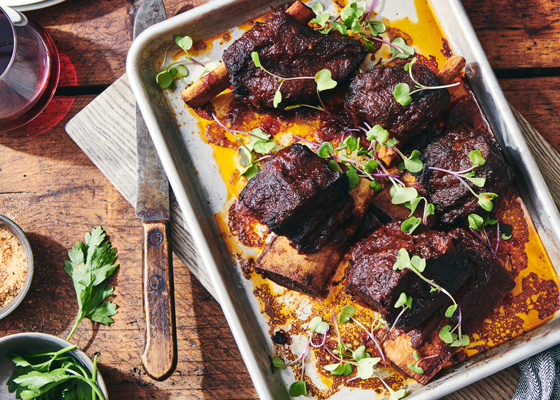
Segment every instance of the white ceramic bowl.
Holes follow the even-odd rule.
[[[0,319],[4,318],[14,310],[23,300],[28,291],[31,284],[34,270],[34,261],[31,247],[24,233],[18,225],[5,216],[0,215],[0,227],[6,229],[11,232],[18,241],[26,254],[27,260],[28,272],[26,282],[14,299],[0,308]]]
[[[23,356],[30,351],[57,351],[63,348],[71,346],[72,344],[62,339],[52,335],[37,333],[20,333],[0,338],[0,399],[5,400],[15,400],[15,393],[9,393],[7,383],[14,369],[14,363],[5,355],[10,352],[13,352],[19,355]],[[84,352],[78,349],[68,352],[81,363],[81,365],[91,372],[93,367],[93,363]],[[97,384],[104,395],[106,400],[109,400],[106,386],[100,374],[98,372]]]

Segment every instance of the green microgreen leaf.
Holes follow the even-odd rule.
[[[176,76],[179,78],[183,78],[188,76],[189,74],[189,72],[186,66],[182,65],[177,65],[176,70],[177,71]]]
[[[477,231],[479,231],[484,225],[484,221],[483,217],[473,213],[468,216],[469,227]]]
[[[375,191],[375,192],[379,192],[382,188],[382,185],[380,183],[375,180],[374,180],[370,182],[369,187]]]
[[[173,76],[170,72],[166,71],[164,71],[159,73],[156,77],[156,81],[159,86],[163,89],[168,88],[171,84],[173,81]]]
[[[473,183],[475,186],[480,187],[484,187],[484,186],[486,182],[486,178],[478,178],[468,177],[463,175],[466,179]]]
[[[386,143],[384,144],[388,147],[392,147],[397,144],[397,143],[396,139],[392,138],[388,139]]]
[[[338,363],[336,364],[332,364],[324,366],[324,370],[331,372],[332,375],[336,376],[340,376],[344,374],[346,370],[345,363]]]
[[[435,206],[433,204],[429,203],[428,203],[426,207],[425,212],[426,217],[435,214]]]
[[[355,169],[349,169],[345,172],[348,177],[349,181],[349,186],[350,190],[353,189],[359,185],[360,179],[358,173]]]
[[[406,249],[402,248],[401,248],[398,253],[396,262],[393,266],[393,270],[403,270],[411,265],[410,257]]]
[[[393,186],[395,188],[394,194],[392,197],[392,204],[403,204],[412,200],[419,196],[416,189],[411,187]]]
[[[309,329],[314,332],[317,328],[321,322],[323,322],[321,317],[317,316],[312,319],[309,324]]]
[[[424,374],[424,370],[420,367],[414,364],[410,364],[406,367],[412,371],[416,373],[421,375]]]
[[[292,383],[292,384],[289,389],[289,395],[293,397],[306,396],[307,394],[306,385],[305,381],[299,381]]]
[[[402,52],[393,47],[390,47],[391,52],[393,57],[396,58],[402,59],[406,59],[414,55],[416,50],[412,47],[407,45],[403,38],[401,37],[396,37],[392,42],[392,44],[404,51]]]
[[[412,101],[412,99],[410,95],[410,89],[407,83],[400,83],[395,86],[395,88],[393,93],[395,98],[395,99],[400,105],[405,106],[409,105]]]
[[[450,325],[446,325],[439,331],[439,336],[442,341],[447,344],[451,344],[453,341],[453,334],[449,331],[451,331],[451,327]]]
[[[319,148],[318,147],[317,154],[318,156],[324,159],[328,158],[328,156],[334,152],[334,146],[329,142],[323,142]]]
[[[363,359],[368,358],[368,354],[366,352],[366,348],[363,344],[356,349],[356,350],[352,352],[352,356],[355,361],[359,361]]]
[[[262,139],[268,139],[272,136],[271,135],[265,132],[260,128],[254,128],[249,134],[252,136]]]
[[[256,52],[252,52],[251,55],[251,57],[254,63],[257,68],[262,68],[262,63],[261,65],[259,54]]]
[[[401,226],[401,230],[402,232],[412,234],[415,230],[421,223],[421,219],[413,216],[402,222]]]
[[[345,8],[341,11],[340,16],[341,19],[348,28],[351,28],[355,21],[357,21],[361,18],[364,13],[364,9],[358,7],[355,2],[350,2],[352,3],[347,4]]]
[[[281,103],[282,99],[282,95],[280,89],[280,87],[275,93],[273,100],[273,107],[276,108]]]
[[[413,350],[413,357],[417,362],[420,358],[419,353],[415,350]]]
[[[337,22],[333,22],[332,27],[335,29],[344,36],[348,36],[348,32],[347,28],[343,23]]]
[[[472,162],[475,166],[479,166],[484,165],[486,161],[483,157],[480,151],[481,150],[474,150],[469,153],[469,156]]]
[[[369,159],[364,165],[364,170],[367,172],[371,172],[376,170],[379,166],[378,162],[376,160],[372,159]]]
[[[349,305],[342,307],[338,317],[338,322],[342,324],[348,322],[355,313],[356,311],[356,307],[352,305]]]
[[[401,293],[397,301],[394,306],[395,308],[399,308],[405,306],[406,306],[409,308],[413,307],[412,306],[412,301],[413,301],[412,297],[408,296],[403,292],[404,293]]]
[[[254,143],[253,148],[255,152],[263,155],[268,154],[276,147],[276,142],[272,141],[259,140]]]
[[[276,357],[275,356],[272,360],[273,366],[277,368],[284,369],[286,369],[286,366],[284,360],[280,358]]]
[[[446,317],[448,318],[452,317],[456,310],[458,306],[456,305],[458,304],[454,304],[450,306],[449,306],[446,311],[445,314]]]
[[[482,193],[476,196],[478,199],[478,204],[485,210],[489,212],[493,210],[493,205],[492,200],[498,197],[498,195],[494,193]]]
[[[320,2],[316,2],[312,5],[312,9],[316,15],[317,15],[323,12],[324,11],[324,7]]]
[[[421,202],[423,198],[418,196],[414,199],[406,203],[404,203],[405,207],[406,207],[411,210],[411,213],[409,215],[409,217],[413,215],[419,203]]]
[[[403,159],[405,167],[409,171],[414,173],[419,172],[421,171],[423,167],[423,163],[422,162],[419,158],[421,154],[418,150],[414,150],[411,154],[411,156],[410,157],[406,157]]]
[[[380,21],[369,21],[368,24],[372,36],[377,36],[382,33],[386,32],[386,26]]]
[[[513,231],[513,229],[512,225],[506,224],[505,224],[500,227],[501,228],[502,236],[501,236],[503,240],[507,240],[511,239]]]
[[[327,164],[328,168],[332,171],[336,172],[338,171],[342,171],[340,167],[339,167],[337,162],[335,161],[337,160],[329,160]]]
[[[348,148],[352,152],[356,150],[358,146],[358,142],[359,143],[357,138],[353,136],[348,136],[343,142]]]
[[[192,48],[193,42],[192,38],[188,36],[180,37],[182,36],[176,36],[174,40],[177,45],[186,52]]]
[[[315,81],[317,85],[317,91],[320,92],[326,90],[332,89],[337,86],[337,82],[332,79],[332,75],[330,70],[326,69],[322,69],[317,73],[315,77]]]
[[[423,272],[426,266],[426,259],[415,255],[415,256],[412,257],[410,263],[411,264],[413,268],[420,272]]]
[[[417,59],[417,57],[414,57],[411,61],[406,64],[405,64],[404,68],[405,72],[409,72],[410,68],[416,63]]]
[[[372,377],[374,372],[373,367],[382,359],[377,357],[373,357],[371,358],[364,358],[357,362],[357,374],[361,379],[366,380]]]
[[[470,343],[470,338],[466,335],[462,335],[461,340],[459,340],[456,334],[453,334],[454,339],[452,343],[451,342],[450,347],[464,347],[469,345]]]
[[[345,370],[344,375],[347,376],[352,374],[353,370],[352,364],[346,363],[345,366]]]
[[[322,13],[324,14],[319,14],[309,22],[316,24],[323,28],[324,28],[327,22],[330,18],[331,17],[329,13]]]
[[[388,400],[399,400],[407,396],[407,391],[404,389],[402,389],[395,392],[391,390],[390,393],[390,398],[389,396]]]
[[[384,143],[388,140],[389,134],[389,132],[379,125],[374,125],[366,134],[366,136],[367,140],[371,141],[375,140],[379,143]]]
[[[240,170],[240,174],[244,176],[249,180],[256,176],[260,171],[260,168],[256,165],[254,164],[250,164],[249,166]]]

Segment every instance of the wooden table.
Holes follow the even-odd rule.
[[[36,259],[36,274],[30,291],[23,304],[0,324],[0,336],[27,331],[48,333],[66,338],[78,308],[70,278],[62,269],[67,250],[95,226],[102,224],[117,250],[121,267],[111,283],[116,287],[114,301],[120,308],[111,327],[93,325],[87,320],[81,324],[72,340],[90,355],[99,354],[100,370],[106,381],[111,398],[117,400],[162,399],[249,399],[258,398],[219,305],[178,259],[174,258],[179,360],[176,372],[165,382],[156,382],[146,376],[141,367],[140,354],[144,345],[144,322],[141,299],[141,225],[132,208],[64,131],[66,122],[125,72],[125,58],[132,41],[133,14],[138,5],[136,0],[69,0],[51,8],[28,13],[52,34],[62,58],[62,72],[60,86],[50,106],[36,121],[16,132],[0,135],[0,212],[16,221],[29,236]],[[552,0],[528,0],[521,2],[506,0],[462,0],[509,101],[522,113],[556,150],[560,150],[560,54],[557,50],[560,33],[559,3]],[[519,378],[518,368],[512,367],[450,395],[447,399],[511,399]],[[201,4],[206,0],[165,0],[168,17]]]

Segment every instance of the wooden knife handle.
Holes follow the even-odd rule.
[[[170,253],[167,236],[168,221],[143,223],[143,285],[144,307],[146,323],[146,339],[145,348],[141,358],[146,373],[152,378],[158,380],[164,380],[172,374],[176,366],[177,355],[174,304],[173,293],[173,280]]]

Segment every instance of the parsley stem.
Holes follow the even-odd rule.
[[[83,320],[84,316],[82,316],[82,314],[81,309],[80,311],[73,327],[66,340],[68,342],[73,335],[77,327],[82,320]]]
[[[82,381],[90,385],[97,395],[101,400],[105,400],[105,398],[103,394],[100,390],[95,383],[71,369],[65,368],[63,368],[64,371],[74,376],[74,378]]]

